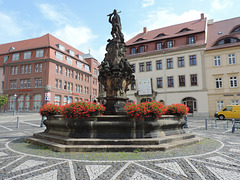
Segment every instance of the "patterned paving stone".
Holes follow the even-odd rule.
[[[25,180],[44,180],[42,179],[48,180],[46,179],[53,180],[57,180],[57,170],[54,170],[52,171],[38,175],[27,179]]]
[[[22,170],[27,169],[40,165],[47,163],[44,161],[29,160],[28,160],[24,162],[12,170],[11,172],[14,172]]]
[[[239,180],[240,178],[240,173],[238,172],[232,171],[228,169],[216,168],[217,167],[206,166],[218,179],[227,180]]]
[[[163,163],[155,164],[155,165],[165,169],[173,172],[179,175],[183,175],[183,176],[187,177],[187,176],[178,164],[177,162],[171,162],[169,163]]]
[[[94,180],[102,174],[109,168],[112,166],[110,165],[86,165],[86,169],[90,178],[90,180]]]
[[[153,180],[153,179],[137,171],[136,171],[132,177],[131,176],[130,180]]]

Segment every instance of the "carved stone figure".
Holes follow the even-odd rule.
[[[104,59],[101,64],[99,68],[99,76],[98,78],[100,83],[104,85],[104,89],[106,92],[106,96],[105,98],[106,102],[105,107],[106,105],[106,113],[111,114],[125,114],[124,108],[125,104],[128,99],[126,96],[126,92],[129,90],[128,87],[135,78],[133,74],[133,70],[131,66],[125,57],[125,53],[127,49],[125,44],[123,35],[121,31],[121,27],[120,16],[118,15],[116,10],[114,10],[113,13],[109,14],[109,21],[112,25],[112,29],[111,34],[113,39],[108,40],[108,43],[106,47],[107,52]]]

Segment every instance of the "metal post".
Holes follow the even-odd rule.
[[[236,120],[232,119],[232,133],[236,132],[235,131],[235,121]]]
[[[186,114],[184,118],[186,122],[186,124],[185,122],[184,128],[188,128],[188,118]]]
[[[205,118],[205,129],[207,130],[208,129],[207,126],[208,126],[207,123],[207,118]]]
[[[40,127],[43,127],[44,116],[42,116]]]
[[[13,116],[15,116],[15,112],[16,100],[14,100],[14,101],[13,114]]]
[[[17,127],[15,128],[19,128],[19,117],[17,117]]]

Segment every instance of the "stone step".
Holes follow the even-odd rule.
[[[193,134],[187,133],[161,137],[157,138],[147,138],[127,139],[105,139],[85,138],[71,138],[54,135],[49,134],[45,133],[38,133],[33,135],[33,137],[39,139],[43,139],[51,141],[57,143],[65,145],[156,145],[168,143],[181,140],[194,138],[196,136]]]
[[[62,152],[133,152],[134,150],[145,151],[163,151],[174,148],[182,146],[184,146],[196,143],[201,141],[204,138],[196,137],[189,139],[184,139],[177,141],[175,141],[168,143],[156,145],[67,145],[61,144],[44,139],[40,139],[32,137],[31,137],[24,139],[26,140],[31,142],[31,143],[43,146],[46,146],[51,149],[55,151]]]

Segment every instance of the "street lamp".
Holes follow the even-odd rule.
[[[18,95],[14,94],[14,102],[13,113],[13,117],[15,114],[16,104],[16,100],[17,96]]]

